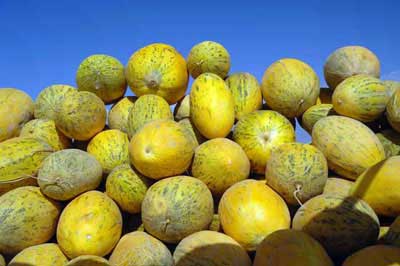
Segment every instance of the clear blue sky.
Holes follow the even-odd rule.
[[[27,91],[34,99],[42,89],[52,84],[66,84],[75,85],[75,72],[80,62],[86,57],[95,53],[109,54],[117,58],[125,65],[131,54],[139,48],[153,42],[163,42],[173,45],[186,57],[191,47],[195,44],[204,40],[213,40],[221,43],[230,51],[232,62],[231,72],[244,71],[252,73],[260,80],[265,69],[274,61],[283,57],[294,57],[309,63],[319,75],[323,86],[322,66],[327,56],[336,48],[347,45],[363,45],[374,51],[381,60],[383,77],[400,78],[400,1],[287,1],[190,1],[46,1],[0,0],[0,87],[14,87]],[[303,134],[299,132],[298,140],[309,141]]]

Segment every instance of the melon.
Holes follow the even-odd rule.
[[[370,246],[356,252],[350,256],[343,262],[343,266],[400,266],[400,247],[396,247],[384,245],[373,245],[375,246]]]
[[[324,65],[324,76],[326,81],[328,85],[331,89],[335,89],[342,81],[349,77],[360,74],[363,74],[378,78],[380,77],[380,64],[379,60],[375,54],[371,51],[365,47],[359,46],[346,46],[338,49],[333,52],[327,59]]]
[[[0,215],[1,219],[0,228],[0,253],[12,255],[17,253],[28,247],[44,243],[50,240],[56,231],[57,221],[60,214],[60,205],[44,196],[38,187],[28,186],[24,186],[8,192],[0,197]]]
[[[26,248],[17,254],[10,262],[7,266],[21,266],[25,265],[34,266],[65,266],[68,261],[64,254],[62,252],[57,244],[51,243],[45,243],[47,244],[42,244]]]
[[[248,251],[254,251],[264,238],[273,232],[282,229],[286,229],[290,227],[290,216],[288,208],[284,200],[272,189],[266,185],[264,181],[250,180],[244,180],[233,185],[224,193],[219,203],[218,210],[221,224],[224,232],[234,239]]]
[[[267,105],[273,110],[277,111],[287,117],[292,118],[301,116],[307,109],[316,104],[316,102],[320,92],[320,86],[318,76],[310,66],[300,60],[289,58],[284,58],[273,63],[265,72],[262,79],[261,87],[262,93]]]
[[[49,197],[58,200],[63,201],[72,199],[84,192],[95,189],[98,187],[102,179],[102,173],[101,164],[97,161],[95,157],[82,150],[74,149],[68,149],[56,152],[47,157],[43,162],[38,174],[38,183],[43,193]]]
[[[225,78],[229,72],[231,66],[230,55],[226,48],[222,44],[212,41],[204,41],[199,43],[192,47],[189,53],[187,60],[187,64],[189,72],[193,78],[196,78],[202,74],[207,72],[216,74],[222,78]]]
[[[127,88],[124,72],[124,66],[115,58],[111,56],[102,54],[95,54],[84,59],[79,66],[76,75],[76,81],[79,91],[89,91],[96,94],[100,98],[107,104],[115,101],[123,97]]]
[[[380,225],[378,218],[372,208],[365,202],[356,198],[322,194],[311,199],[299,208],[294,216],[292,224],[293,229],[304,231],[320,242],[324,247],[330,256],[334,258],[347,256],[357,250],[372,244],[378,239]]]
[[[57,228],[57,241],[64,254],[71,259],[75,258],[81,255],[90,255],[105,256],[111,252],[120,238],[122,230],[122,217],[119,209],[112,199],[103,193],[96,191],[88,191],[73,199],[64,209],[60,217]]]
[[[193,83],[190,94],[190,117],[195,126],[200,132],[204,136],[208,139],[227,136],[230,132],[235,120],[234,105],[234,100],[231,92],[225,83],[224,80],[217,75],[212,73],[204,73],[197,77]]]
[[[333,266],[334,264],[320,243],[304,232],[290,229],[283,229],[272,233],[265,238],[258,246],[253,266],[286,266],[290,265],[303,266]]]
[[[329,115],[331,115],[335,113],[333,109],[333,105],[331,104],[321,104],[323,103],[316,105],[312,106],[305,111],[302,116],[301,122],[301,126],[310,134],[312,134],[312,131],[313,127],[317,121]]]
[[[312,133],[312,141],[313,145],[323,152],[328,162],[329,169],[346,178],[354,180],[364,171],[369,167],[384,159],[385,155],[384,149],[381,143],[374,133],[366,126],[360,122],[351,118],[333,115],[321,119],[314,125]]]
[[[378,137],[382,144],[384,148],[386,156],[386,158],[393,156],[400,155],[400,134],[395,131],[391,129],[387,129],[375,134]]]
[[[232,74],[225,81],[228,87],[231,91],[233,96],[234,102],[235,118],[238,120],[246,114],[261,109],[262,105],[262,95],[259,82],[257,81],[256,77],[249,73],[245,72],[240,72]]]
[[[67,266],[111,266],[111,264],[105,259],[99,256],[89,255],[82,255],[73,259],[66,264],[64,265]]]
[[[128,96],[123,98],[113,105],[109,111],[108,116],[108,125],[110,129],[117,129],[125,133],[128,133],[128,121],[129,113],[133,106],[135,101],[137,100],[137,97],[133,96]]]
[[[179,101],[185,94],[187,87],[189,77],[185,59],[175,48],[169,45],[161,43],[153,43],[142,48],[135,52],[130,58],[127,64],[125,74],[128,84],[135,95],[140,96],[147,94],[155,94],[164,98],[169,104],[173,104]]]
[[[146,176],[153,179],[159,179],[170,176],[178,175],[185,172],[190,166],[194,152],[194,145],[193,140],[188,134],[186,130],[178,123],[172,120],[157,120],[147,124],[136,134],[132,138],[129,145],[129,150],[131,162],[136,169],[141,173]]]
[[[386,80],[382,80],[383,84],[386,88],[387,92],[390,98],[397,90],[400,90],[400,81]]]
[[[251,261],[245,249],[232,238],[224,234],[217,232],[205,230],[191,234],[182,240],[175,249],[173,256],[175,266],[221,265],[228,266],[251,266]]]
[[[179,121],[186,118],[190,118],[190,95],[185,95],[183,99],[177,103],[174,109],[174,117],[176,121]]]
[[[397,217],[390,226],[389,229],[385,235],[383,239],[384,242],[391,245],[395,246],[400,247],[400,216],[397,216]]]
[[[351,194],[364,200],[371,206],[378,215],[395,217],[400,215],[400,156],[392,156],[370,167],[357,178],[357,180],[352,188]]]
[[[323,190],[323,194],[328,195],[345,197],[350,196],[351,189],[354,184],[354,182],[352,181],[337,177],[328,177],[327,181]]]
[[[323,192],[324,187],[328,177],[328,165],[323,153],[313,146],[308,144],[294,143],[287,143],[279,146],[273,150],[267,164],[266,175],[266,183],[283,197],[288,204],[293,205],[298,205]]]
[[[277,112],[269,110],[264,110],[260,111],[255,111],[248,114],[238,121],[233,131],[233,140],[241,146],[249,158],[252,172],[264,175],[267,162],[273,149],[284,143],[288,143],[295,142],[295,132],[291,122],[282,115]]]
[[[400,132],[400,90],[397,90],[391,97],[387,105],[386,110],[386,116],[392,128],[398,132]]]
[[[173,259],[171,254],[167,247],[159,240],[144,232],[135,231],[137,232],[132,232],[125,235],[121,238],[110,257],[110,265],[127,266],[134,266],[138,265],[143,266],[154,266],[158,265],[167,266],[173,266]]]
[[[193,142],[194,147],[196,147],[198,146],[207,140],[206,138],[202,136],[198,129],[196,128],[190,119],[191,118],[184,118],[178,122],[185,130],[192,140]]]
[[[214,138],[216,139],[208,140],[196,148],[192,165],[191,170],[192,175],[205,183],[214,195],[221,196],[225,190],[234,184],[247,178],[250,172],[250,163],[245,152],[243,150],[240,145],[226,138]]]
[[[332,101],[335,112],[341,115],[346,116],[365,122],[371,122],[379,118],[384,111],[389,100],[389,97],[387,93],[386,88],[379,79],[365,75],[356,75],[346,79],[338,85],[334,91],[332,98]]]
[[[150,187],[146,194],[142,204],[142,220],[146,231],[166,243],[177,243],[187,236],[195,232],[207,229],[213,218],[213,200],[211,192],[203,182],[195,178],[187,176],[175,176],[158,181]]]
[[[24,92],[20,90],[12,88],[0,88],[0,142],[10,138],[18,136],[22,128],[27,122],[33,118],[34,108],[34,104],[30,96]]]

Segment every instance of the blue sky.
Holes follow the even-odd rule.
[[[75,85],[75,72],[80,62],[87,56],[97,53],[109,54],[117,58],[125,65],[133,52],[141,47],[153,42],[163,42],[173,45],[186,57],[191,47],[195,44],[204,40],[213,40],[222,43],[231,54],[232,64],[231,72],[244,71],[252,73],[260,80],[266,68],[277,59],[285,57],[292,57],[300,59],[311,65],[318,74],[323,85],[322,67],[327,56],[336,48],[347,45],[363,45],[374,51],[381,60],[383,78],[400,79],[400,1],[348,1],[215,1],[99,1],[36,1],[0,0],[0,87],[14,87],[27,91],[34,99],[42,89],[52,84],[66,84]],[[310,140],[302,132],[298,132],[298,139],[306,142]]]

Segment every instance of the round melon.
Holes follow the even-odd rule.
[[[90,255],[105,256],[111,252],[120,238],[122,230],[122,217],[118,206],[106,195],[98,191],[89,191],[75,198],[66,206],[61,215],[58,223],[57,232],[57,241],[64,254],[69,258],[72,259],[81,255]]]
[[[310,134],[312,134],[312,129],[316,122],[322,118],[326,117],[326,116],[334,114],[333,105],[331,104],[319,104],[313,106],[309,108],[303,113],[301,122],[301,126]]]
[[[222,233],[211,231],[201,231],[192,234],[183,239],[178,245],[175,250],[173,256],[175,266],[187,266],[210,265],[239,266],[251,266],[251,261],[245,249],[232,238]]]
[[[124,73],[124,66],[114,57],[102,54],[95,54],[84,59],[79,66],[76,75],[76,81],[79,91],[89,91],[96,94],[100,98],[107,104],[115,101],[124,96],[127,86]]]
[[[233,140],[241,146],[249,158],[252,172],[259,174],[265,175],[265,170],[267,162],[273,149],[282,144],[285,143],[295,142],[295,132],[291,122],[282,115],[277,112],[268,110],[268,111],[263,110],[261,111],[256,111],[248,114],[238,121],[233,132]]]
[[[134,103],[137,99],[137,97],[133,96],[128,96],[123,98],[112,106],[108,114],[108,125],[110,129],[117,129],[125,133],[128,133],[128,119],[130,110],[131,110],[134,105]]]
[[[65,266],[111,266],[111,264],[105,259],[99,256],[89,255],[82,255],[80,256],[75,258],[68,262]]]
[[[37,138],[42,140],[50,145],[53,149],[53,150],[57,151],[68,148],[71,144],[71,140],[67,138],[64,134],[57,129],[54,121],[46,119],[35,119],[26,123],[23,127],[20,133],[20,137],[28,137]]]
[[[173,259],[171,254],[167,247],[159,240],[144,232],[135,231],[137,232],[132,232],[125,235],[121,238],[113,252],[110,257],[110,265],[127,266],[132,266],[136,265],[145,266],[154,266],[158,265],[167,266],[173,266]]]
[[[214,195],[220,196],[232,185],[247,178],[250,172],[250,163],[245,152],[243,150],[240,145],[226,138],[216,138],[205,142],[196,148],[192,165],[191,170],[192,175],[205,183]]]
[[[290,265],[303,266],[333,266],[334,264],[320,243],[304,232],[288,229],[283,230],[279,230],[268,235],[258,246],[253,266],[286,266]]]
[[[0,88],[0,142],[10,138],[18,136],[22,128],[27,122],[33,118],[34,108],[34,104],[30,96],[24,92],[20,90],[12,88]]]
[[[295,205],[304,202],[313,197],[322,193],[328,177],[328,165],[323,153],[313,146],[307,144],[297,143],[287,143],[279,146],[273,150],[267,164],[266,175],[266,183],[283,197],[288,204]]]
[[[56,116],[55,120],[57,128],[68,137],[77,140],[88,140],[98,133],[105,127],[106,119],[106,109],[102,100],[94,94],[86,91],[68,94],[61,103],[59,107],[56,111]]]
[[[315,104],[320,92],[320,86],[318,76],[310,66],[300,60],[289,58],[284,58],[275,62],[266,70],[262,79],[261,87],[262,93],[267,105],[273,110],[277,111],[289,118],[299,117],[309,108]]]
[[[193,83],[190,94],[190,118],[200,133],[208,139],[227,136],[230,132],[235,120],[234,105],[234,100],[231,92],[222,78],[215,74],[209,73],[204,73],[197,77]]]
[[[385,235],[383,241],[388,244],[395,246],[400,247],[400,216],[397,216],[397,217],[394,221],[390,226],[389,229]]]
[[[132,168],[129,164],[123,164],[113,169],[107,178],[106,185],[106,194],[116,202],[123,211],[130,213],[140,213],[141,209],[141,205],[147,190],[150,185],[150,181]]]
[[[207,140],[207,139],[203,137],[196,127],[194,125],[190,119],[191,118],[184,118],[178,122],[186,131],[188,135],[192,139],[194,147],[196,147],[198,146]]]
[[[235,118],[238,120],[248,113],[261,109],[262,105],[262,95],[260,85],[255,76],[245,72],[240,72],[232,74],[225,81],[233,96],[234,102]]]
[[[129,145],[129,150],[131,162],[137,170],[146,176],[154,179],[158,179],[183,173],[189,168],[194,152],[193,140],[182,126],[173,120],[156,120],[145,125],[138,133],[133,136]]]
[[[77,89],[71,86],[67,85],[59,84],[55,84],[57,85],[52,85],[42,90],[37,97],[34,104],[34,114],[35,118],[42,119],[47,119],[55,121],[57,113],[57,110],[66,97],[70,97],[68,95],[76,93]]]
[[[219,203],[218,210],[221,224],[224,232],[234,239],[248,251],[254,251],[264,238],[273,232],[282,229],[286,229],[290,227],[290,216],[288,208],[283,199],[272,189],[266,185],[264,181],[250,180],[244,180],[233,185],[224,193]]]
[[[323,245],[327,252],[332,258],[347,256],[357,250],[372,244],[378,239],[380,225],[378,218],[372,208],[365,202],[359,199],[352,197],[344,197],[333,195],[326,195],[322,194],[313,198],[308,201],[298,209],[293,219],[292,225],[293,229],[303,231],[309,234]]]
[[[324,65],[324,76],[326,81],[328,85],[331,89],[335,89],[342,81],[349,77],[354,75],[363,74],[378,78],[380,77],[380,63],[377,57],[373,52],[366,48],[361,46],[346,46],[338,49],[333,52],[327,59]]]
[[[356,252],[350,256],[343,262],[343,266],[400,266],[400,247],[396,247],[384,245],[373,245],[375,246],[370,246]]]
[[[228,52],[224,46],[219,43],[211,41],[204,41],[199,43],[192,47],[188,56],[187,60],[187,64],[189,72],[193,78],[196,78],[202,74],[207,72],[216,74],[222,78],[224,78],[228,75],[231,65],[230,56]]]
[[[185,94],[188,82],[188,72],[185,59],[183,57],[175,48],[169,45],[160,43],[153,43],[142,48],[134,53],[130,58],[126,67],[125,75],[129,86],[135,95],[140,96],[147,94],[155,94],[164,98],[169,104],[173,104],[179,101]]]
[[[78,195],[84,192],[95,189],[98,187],[102,179],[102,173],[101,164],[97,161],[95,157],[82,150],[74,149],[68,149],[56,152],[47,157],[43,162],[38,174],[38,183],[43,193],[47,196],[54,199],[63,201],[72,199]]]
[[[332,101],[335,112],[341,115],[346,116],[365,122],[371,122],[377,119],[385,111],[386,105],[389,99],[386,88],[379,79],[365,75],[356,75],[346,79],[337,86],[332,97]]]
[[[186,95],[182,100],[177,103],[174,109],[174,117],[176,121],[179,121],[186,118],[190,118],[190,95]]]
[[[10,262],[7,266],[25,266],[23,265],[30,266],[65,266],[68,261],[64,254],[62,252],[57,244],[49,243],[45,243],[47,244],[42,244],[26,248],[17,254]]]
[[[187,236],[195,232],[207,229],[213,218],[213,199],[210,191],[203,182],[195,178],[187,176],[178,176],[174,177],[168,178],[159,181],[150,187],[146,194],[142,204],[142,220],[146,231],[161,240],[167,243],[177,243]]]
[[[28,247],[44,243],[51,239],[55,232],[60,211],[60,206],[55,202],[49,199],[43,195],[38,187],[28,186],[24,186],[8,192],[0,197],[0,215],[1,219],[0,228],[0,253],[12,255],[17,253]]]
[[[137,133],[144,125],[152,121],[163,119],[173,119],[173,115],[168,104],[162,97],[155,95],[148,94],[150,95],[144,95],[138,98],[134,105],[130,111],[128,117],[128,135],[131,137]]]
[[[324,195],[340,196],[345,197],[350,196],[351,189],[355,182],[341,178],[335,177],[329,177],[325,185],[323,192]]]
[[[400,90],[400,81],[387,80],[383,80],[385,81],[382,81],[384,86],[386,87],[387,92],[390,98],[397,90]]]
[[[400,132],[400,90],[397,90],[391,97],[387,105],[386,114],[388,120],[393,129],[397,131],[398,132]]]
[[[329,169],[346,178],[354,180],[364,171],[369,167],[384,159],[385,159],[385,152],[381,143],[374,133],[366,126],[360,122],[351,118],[339,116],[329,116],[319,120],[313,127],[312,136],[312,141],[313,145],[323,152],[328,162]]]
[[[91,139],[87,147],[87,152],[95,157],[100,163],[102,167],[104,173],[110,173],[115,167],[125,163],[130,163],[129,154],[129,148],[128,150],[129,142],[128,135],[122,131],[114,129],[115,130],[106,130],[101,132]]]
[[[400,156],[393,156],[370,167],[357,178],[357,180],[352,188],[351,193],[354,196],[362,199],[370,205],[378,215],[395,217],[400,215]]]

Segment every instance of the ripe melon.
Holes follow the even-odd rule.
[[[201,181],[195,178],[187,176],[175,176],[158,181],[150,187],[146,194],[142,204],[142,220],[146,231],[161,240],[167,243],[177,243],[188,235],[198,231],[207,229],[213,218],[213,199],[211,193],[205,184]]]
[[[154,179],[158,179],[183,173],[188,169],[191,163],[194,152],[194,145],[193,141],[184,128],[178,123],[172,120],[156,120],[145,125],[138,133],[133,136],[129,145],[129,150],[131,162],[137,170],[147,177]]]
[[[27,122],[33,118],[34,104],[30,96],[24,92],[20,90],[12,88],[0,88],[0,142],[10,138],[18,136],[22,128]]]
[[[23,265],[30,266],[65,266],[68,261],[64,254],[62,252],[57,244],[49,243],[45,243],[47,244],[42,244],[26,248],[17,254],[10,262],[7,266],[25,266]]]
[[[100,98],[107,104],[111,103],[124,96],[127,86],[124,73],[124,66],[114,57],[102,54],[95,54],[84,59],[79,66],[76,75],[76,81],[79,91],[89,91],[96,94]]]
[[[239,72],[233,74],[228,77],[225,81],[228,87],[232,93],[234,101],[235,117],[238,120],[244,116],[244,115],[253,111],[261,109],[262,105],[262,95],[260,85],[255,76],[245,72]]]
[[[225,83],[224,80],[215,74],[209,73],[204,73],[197,77],[193,83],[190,94],[190,118],[202,135],[209,139],[220,137],[224,137],[228,135],[234,123],[235,118],[234,109],[234,100],[231,92]]]
[[[173,256],[175,266],[187,266],[210,265],[239,266],[251,266],[251,261],[245,249],[232,238],[222,233],[211,231],[201,231],[192,234],[183,239],[178,245],[175,250]]]
[[[190,95],[186,95],[182,100],[177,103],[174,109],[174,117],[176,121],[179,121],[186,118],[190,118]]]
[[[317,121],[329,115],[331,115],[335,113],[333,109],[333,105],[331,104],[320,104],[312,106],[305,111],[302,116],[301,125],[309,134],[312,134],[312,131],[313,127]]]
[[[82,255],[80,256],[75,258],[68,262],[65,266],[111,266],[111,264],[105,259],[99,256],[89,255]]]
[[[371,207],[365,202],[356,198],[322,194],[311,199],[299,208],[294,216],[292,225],[293,229],[303,231],[309,234],[323,245],[328,253],[334,258],[346,256],[359,249],[375,243],[379,234],[379,222],[378,218]]]
[[[364,170],[382,160],[385,159],[385,153],[382,145],[374,133],[366,126],[360,122],[351,118],[333,115],[321,119],[314,125],[312,133],[312,141],[313,145],[323,152],[328,162],[329,169],[346,178],[355,180]]]
[[[110,253],[120,238],[122,230],[122,217],[118,206],[106,195],[98,191],[89,191],[73,199],[64,209],[59,220],[57,230],[57,241],[64,253],[68,258],[72,259],[81,255],[91,255],[104,256]]]
[[[300,60],[289,58],[284,58],[275,62],[265,71],[261,85],[262,93],[267,105],[273,110],[277,111],[289,118],[299,117],[309,108],[314,105],[315,105],[320,92],[320,86],[318,76],[310,66]]]
[[[377,119],[384,112],[389,99],[386,88],[379,79],[365,75],[356,75],[346,79],[337,86],[332,97],[332,101],[335,112],[341,115],[346,116],[365,122],[371,122]]]
[[[216,139],[208,140],[196,148],[192,165],[191,170],[192,175],[205,183],[214,195],[221,196],[225,190],[234,184],[247,178],[250,172],[250,162],[240,145],[226,138],[214,138]]]
[[[398,132],[400,132],[400,90],[397,90],[391,97],[387,105],[386,110],[387,110],[386,115],[389,122],[393,129],[397,131]]]
[[[387,80],[383,80],[385,81],[382,81],[384,86],[386,87],[387,92],[390,98],[397,90],[400,90],[400,81]]]
[[[47,157],[43,162],[38,174],[38,183],[43,193],[47,196],[54,199],[63,201],[72,199],[82,193],[91,190],[96,189],[99,185],[102,179],[102,173],[101,164],[97,161],[95,157],[82,150],[74,149],[68,149],[56,152]]]
[[[81,140],[88,140],[98,133],[105,127],[106,119],[106,109],[102,100],[94,94],[86,91],[67,94],[56,110],[56,116],[54,120],[58,129],[68,137],[72,139]]]
[[[356,252],[350,256],[344,261],[343,266],[400,266],[400,247],[396,247],[384,245],[373,245],[375,246],[370,246]]]
[[[295,132],[291,122],[282,115],[277,112],[268,110],[263,110],[261,111],[256,111],[248,114],[238,121],[233,132],[233,140],[239,144],[246,153],[250,161],[252,172],[264,175],[267,162],[273,149],[281,144],[286,143],[295,142]]]
[[[324,65],[324,76],[326,81],[328,85],[331,89],[335,89],[342,81],[349,77],[354,75],[363,74],[378,78],[380,77],[380,64],[379,60],[375,54],[367,48],[360,46],[346,46],[338,49],[333,52],[327,59]]]
[[[273,151],[267,163],[266,174],[266,183],[283,197],[288,204],[295,205],[304,202],[313,197],[322,193],[328,177],[328,165],[323,153],[313,146],[307,144],[295,143],[287,143],[279,146]]]
[[[337,177],[329,177],[325,185],[323,192],[324,195],[340,196],[345,197],[350,196],[351,189],[354,184],[354,182],[352,181]]]
[[[133,106],[135,101],[137,100],[137,97],[133,96],[128,96],[123,98],[112,106],[108,114],[108,125],[110,129],[117,129],[125,133],[128,133],[128,119],[129,113]]]
[[[137,232],[132,232],[125,235],[121,238],[113,252],[110,257],[110,264],[118,266],[133,266],[137,265],[144,266],[154,266],[158,265],[167,266],[173,266],[173,259],[171,254],[167,247],[159,240],[144,232],[135,231]]]
[[[130,58],[126,67],[125,75],[129,86],[135,95],[140,96],[147,94],[155,94],[164,98],[169,104],[173,104],[179,101],[185,94],[188,82],[188,72],[185,59],[183,57],[175,48],[169,45],[161,43],[153,43],[142,48],[135,52]]]
[[[320,243],[304,232],[290,229],[285,229],[283,230],[279,230],[268,235],[258,246],[253,266],[287,266],[291,265],[302,266],[333,266],[334,264]]]
[[[356,197],[360,198],[367,202],[374,210],[379,215],[395,217],[400,215],[400,156],[393,156],[370,167],[357,178],[357,180],[352,188],[351,194]]]
[[[389,229],[384,238],[383,241],[387,244],[399,247],[400,249],[400,216],[397,216],[397,217],[394,221],[390,226]]]
[[[56,230],[57,222],[60,212],[60,206],[55,202],[49,199],[43,195],[38,187],[28,186],[24,186],[8,192],[0,197],[0,215],[1,219],[0,228],[0,253],[12,255],[17,253],[28,247],[44,243],[51,239]]]
[[[273,232],[282,229],[286,229],[290,227],[290,216],[288,208],[283,199],[273,190],[262,181],[252,180],[244,180],[233,185],[224,193],[219,203],[218,210],[223,231],[228,235],[234,239],[248,251],[254,251],[262,240],[267,236]]]
[[[227,50],[219,43],[211,41],[204,41],[199,43],[192,47],[188,56],[187,60],[187,64],[189,72],[194,79],[206,72],[215,74],[219,76],[224,79],[229,72],[231,64],[230,60],[230,56]]]

